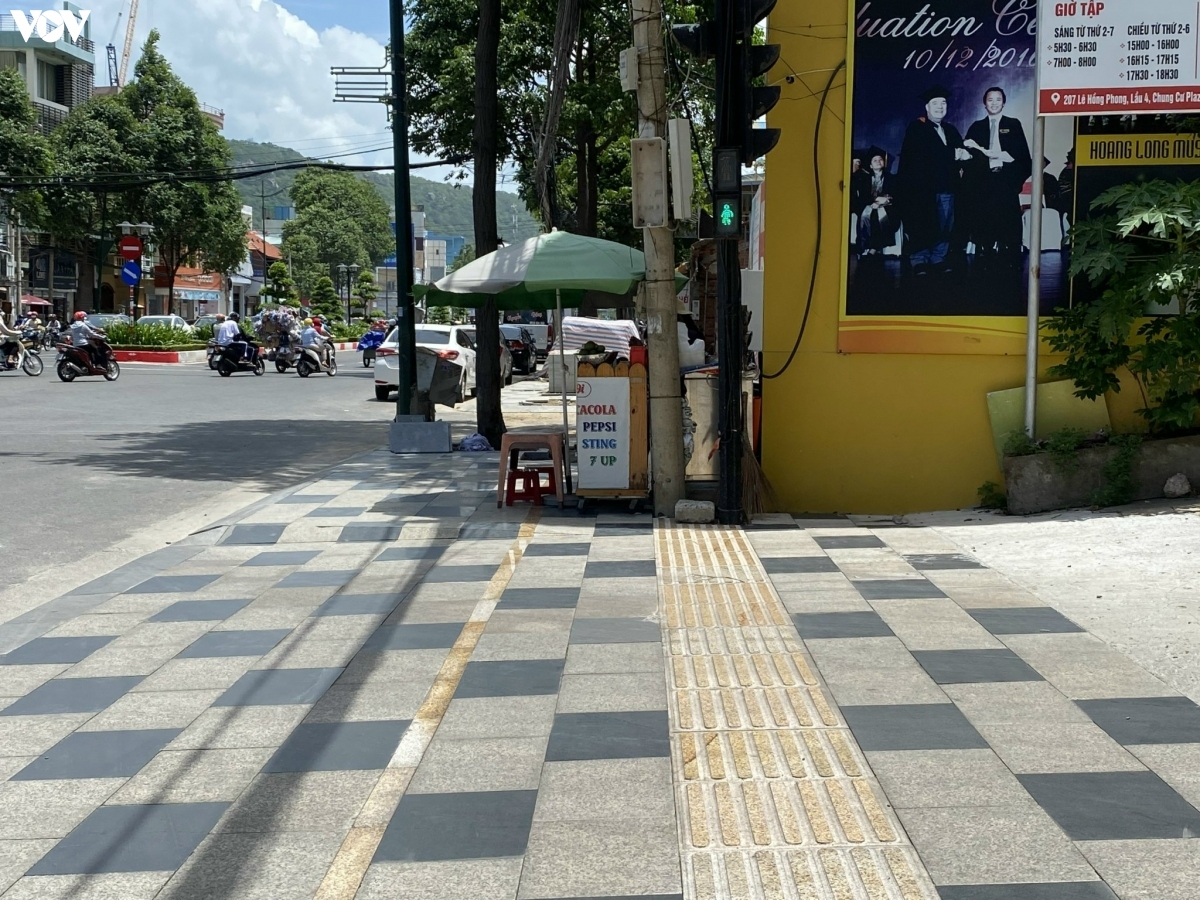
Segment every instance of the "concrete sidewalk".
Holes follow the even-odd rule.
[[[0,898],[358,898],[574,900],[605,897],[825,900],[1112,900],[1193,900],[1200,851],[1200,707],[1118,648],[1120,596],[1093,621],[1064,605],[1062,589],[1038,595],[1037,558],[1070,559],[1073,544],[1044,523],[1002,523],[1037,535],[1019,553],[961,517],[900,528],[889,522],[768,517],[749,530],[674,526],[642,516],[594,517],[494,504],[495,453],[399,458],[382,452],[359,457],[223,526],[137,561],[0,624]],[[1142,596],[1140,622],[1152,631],[1164,605]],[[1178,526],[1190,534],[1191,513],[1167,511]],[[976,536],[972,555],[955,528]],[[1007,577],[1012,555],[1027,567]]]

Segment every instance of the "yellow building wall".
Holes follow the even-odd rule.
[[[1024,356],[839,353],[836,345],[844,253],[846,70],[838,73],[821,126],[819,158],[824,230],[812,308],[802,344],[791,365],[781,377],[763,383],[763,464],[788,511],[896,514],[968,506],[977,502],[976,489],[985,481],[1003,482],[995,456],[985,394],[1024,384]],[[822,91],[832,69],[847,57],[848,4],[843,0],[781,0],[772,14],[770,41],[782,45],[782,60],[770,73],[773,82],[792,72],[795,83],[782,82],[783,98],[770,115],[770,126],[782,128],[782,139],[767,163],[764,320],[764,370],[769,374],[779,371],[790,353],[802,320],[816,244],[816,202],[813,163],[814,131]]]

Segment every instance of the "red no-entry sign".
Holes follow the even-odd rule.
[[[126,260],[135,261],[141,259],[143,250],[142,241],[136,236],[128,235],[121,238],[118,246],[120,256]]]

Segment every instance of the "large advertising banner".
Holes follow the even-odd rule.
[[[1041,266],[1041,307],[1045,315],[1067,300],[1070,203],[1061,188],[1072,173],[1073,120],[1064,118],[1048,121],[1046,158],[1034,161],[1031,154],[1038,59],[1037,4],[1028,0],[850,0],[853,20],[849,101],[845,287],[838,346],[844,352],[978,353],[1023,354],[1029,255],[1029,208],[1035,171],[1046,179]]]

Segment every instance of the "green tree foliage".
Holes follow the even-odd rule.
[[[340,321],[343,313],[341,301],[334,286],[332,279],[328,276],[322,276],[316,280],[314,290],[310,299],[310,305],[313,312],[331,320]]]
[[[1166,432],[1194,428],[1200,408],[1200,183],[1155,181],[1121,185],[1105,192],[1091,205],[1096,217],[1077,223],[1073,231],[1072,276],[1085,278],[1090,289],[1068,309],[1059,309],[1047,327],[1050,347],[1067,358],[1050,373],[1074,380],[1078,397],[1094,398],[1120,390],[1119,369],[1131,371],[1147,404],[1139,411],[1154,432]]]
[[[270,266],[265,283],[260,295],[265,299],[278,304],[288,305],[292,301],[297,300],[299,295],[295,283],[289,274],[287,265],[282,262],[276,262]]]
[[[159,33],[152,29],[135,69],[135,79],[117,96],[139,123],[127,143],[145,169],[159,173],[214,169],[229,164],[228,147],[214,124],[201,112],[195,94],[176,75],[158,49]],[[174,310],[174,282],[181,266],[201,264],[206,271],[227,272],[238,268],[246,254],[246,232],[239,195],[229,182],[166,182],[151,185],[134,193],[131,204],[141,217],[155,226],[153,241],[166,270],[171,306]]]
[[[359,274],[353,290],[353,301],[352,305],[360,309],[363,314],[371,308],[379,292],[372,272],[364,270]]]
[[[297,177],[291,189],[291,195],[297,211],[296,218],[284,224],[283,254],[292,259],[293,271],[302,291],[315,291],[319,279],[332,273],[336,266],[342,264],[370,267],[379,263],[394,250],[390,209],[369,184],[348,172],[332,170],[307,169]]]
[[[25,83],[15,69],[0,69],[0,171],[10,176],[42,176],[50,173],[52,156],[48,142],[36,131],[37,115],[31,103]],[[44,214],[40,193],[33,191],[15,192],[9,204],[27,223],[36,224]]]

